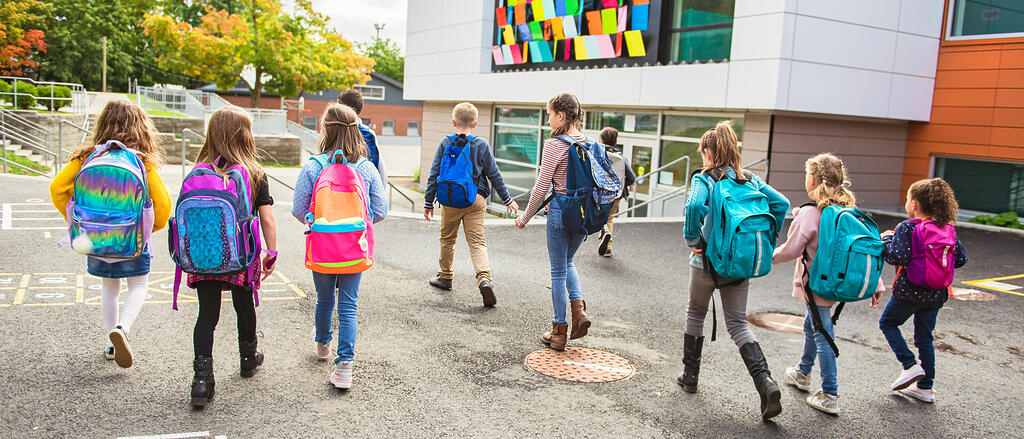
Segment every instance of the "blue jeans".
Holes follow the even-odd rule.
[[[895,355],[902,365],[904,370],[911,368],[916,364],[918,359],[909,348],[899,328],[903,324],[912,316],[914,317],[914,343],[917,348],[921,366],[925,372],[925,377],[916,382],[918,387],[926,390],[932,388],[935,375],[934,364],[935,359],[932,333],[935,327],[938,312],[943,304],[929,303],[918,304],[897,300],[894,296],[888,303],[880,319],[879,326]]]
[[[350,274],[325,274],[313,272],[314,285],[317,293],[314,318],[316,336],[315,341],[322,343],[329,343],[332,339],[333,320],[331,315],[336,303],[339,323],[336,363],[342,361],[351,361],[354,357],[354,347],[357,331],[357,301],[360,282],[362,273]]]
[[[816,355],[818,359],[823,391],[828,394],[838,396],[837,366],[835,353],[822,333],[814,330],[811,306],[807,305],[803,327],[805,337],[802,357],[798,365],[800,372],[806,375],[810,374],[814,365]],[[834,339],[834,329],[829,306],[816,306],[824,330]]]
[[[549,256],[551,275],[551,290],[554,315],[552,320],[559,324],[565,324],[568,301],[582,299],[579,277],[573,261],[574,256],[587,235],[569,233],[562,224],[562,212],[559,201],[566,196],[556,194],[555,199],[550,203],[547,218],[547,244]]]

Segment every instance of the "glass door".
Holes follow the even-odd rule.
[[[623,138],[618,139],[623,149],[623,156],[628,160],[634,174],[638,177],[634,187],[630,189],[631,195],[630,200],[630,207],[651,199],[652,187],[658,182],[652,181],[652,176],[642,177],[646,174],[650,173],[653,168],[653,164],[657,162],[655,155],[657,151],[655,147],[656,143],[653,139]],[[632,211],[628,216],[647,216],[647,205]]]

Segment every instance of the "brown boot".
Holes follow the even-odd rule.
[[[542,342],[549,345],[553,349],[564,352],[567,339],[567,334],[568,324],[560,324],[553,322],[553,326],[551,331],[547,332],[542,335]]]
[[[576,339],[584,337],[588,332],[591,322],[587,316],[586,311],[586,302],[582,299],[570,301],[571,315],[571,326],[570,339]]]

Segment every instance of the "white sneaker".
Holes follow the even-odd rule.
[[[788,367],[785,372],[786,380],[788,384],[792,385],[805,392],[809,391],[810,387],[810,376],[802,373],[797,367]]]
[[[807,397],[806,401],[807,405],[826,413],[834,415],[838,415],[839,413],[838,396],[829,395],[822,390],[818,390],[815,394]]]
[[[117,326],[108,333],[108,336],[110,341],[114,347],[114,360],[119,367],[126,368],[132,367],[133,362],[133,356],[129,343],[128,345],[127,337],[121,326]]]
[[[104,350],[104,357],[108,360],[112,360],[115,358],[114,355],[114,348],[112,345],[108,345]]]
[[[901,371],[898,377],[893,383],[891,389],[895,391],[901,390],[906,388],[925,376],[925,372],[919,363],[908,369]]]
[[[933,403],[935,399],[935,391],[931,389],[926,390],[918,388],[917,383],[914,383],[908,387],[904,389],[898,391],[903,394],[914,398],[927,403]]]
[[[329,380],[336,388],[343,389],[350,389],[352,385],[352,361],[342,361],[337,363],[335,368]]]
[[[324,343],[316,342],[315,354],[318,359],[324,361],[328,360],[330,357],[330,347],[329,343]]]

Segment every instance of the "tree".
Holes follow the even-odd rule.
[[[124,90],[129,79],[137,79],[140,84],[167,83],[197,86],[201,83],[190,78],[165,71],[157,66],[156,55],[148,39],[143,33],[142,23],[146,14],[158,7],[158,0],[45,0],[52,6],[52,12],[48,21],[46,35],[49,47],[37,70],[42,79],[65,82],[80,83],[90,90],[101,89],[103,37],[107,39],[107,69],[108,87],[117,90]]]
[[[378,39],[368,44],[359,45],[364,55],[375,61],[374,71],[399,82],[404,82],[404,56],[402,56],[401,51],[396,42],[390,39],[386,38],[384,39]]]
[[[327,27],[327,18],[314,11],[309,0],[293,0],[294,12],[290,14],[283,12],[282,0],[239,0],[242,10],[234,13],[209,7],[197,27],[164,13],[148,15],[144,21],[145,32],[160,52],[157,62],[163,68],[186,75],[214,82],[222,91],[235,85],[248,65],[255,70],[250,104],[255,108],[264,90],[283,96],[292,96],[300,90],[317,91],[329,88],[343,89],[368,80],[374,61],[355,52],[352,44]]]
[[[40,64],[35,59],[38,54],[47,52],[47,44],[44,40],[46,34],[43,30],[45,23],[45,15],[49,9],[47,5],[37,0],[21,0],[12,2],[0,2],[0,74],[17,76],[26,75],[30,69],[36,68]]]

